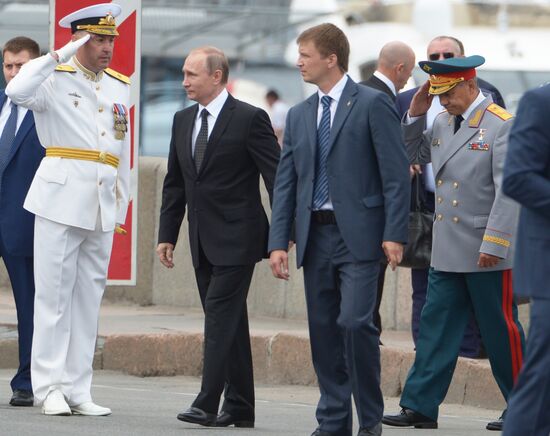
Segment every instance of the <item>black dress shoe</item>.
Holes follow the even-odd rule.
[[[498,420],[490,422],[486,425],[486,429],[488,430],[495,431],[502,431],[504,422],[505,412],[504,412],[502,416],[498,418]]]
[[[9,403],[10,405],[15,406],[32,407],[34,402],[33,392],[29,391],[16,389],[13,394]]]
[[[185,422],[202,425],[203,426],[210,426],[208,427],[216,426],[216,421],[217,415],[212,413],[208,413],[198,408],[194,407],[190,407],[190,408],[183,412],[177,415],[177,419]]]
[[[324,431],[318,428],[310,435],[313,436],[335,436],[331,433],[326,431]]]
[[[380,423],[375,426],[370,428],[361,428],[358,433],[357,436],[381,436],[382,432],[382,424]]]
[[[401,427],[410,427],[426,429],[438,429],[438,422],[434,420],[416,412],[410,409],[403,408],[398,415],[384,415],[382,419],[382,423],[392,426]]]
[[[254,428],[254,418],[239,418],[235,417],[228,413],[223,410],[217,417],[216,423],[216,427],[225,427],[233,425],[236,427],[245,428]]]

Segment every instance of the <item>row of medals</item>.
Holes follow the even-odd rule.
[[[114,117],[114,121],[115,137],[118,140],[123,140],[128,129],[127,125],[128,121],[126,115],[122,115],[115,113],[113,113]]]

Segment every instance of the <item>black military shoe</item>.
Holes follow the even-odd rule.
[[[384,415],[382,419],[382,423],[387,425],[399,427],[410,427],[426,429],[438,429],[438,422],[434,420],[416,412],[410,409],[402,408],[401,412],[397,415]]]

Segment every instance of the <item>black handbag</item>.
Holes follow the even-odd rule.
[[[425,204],[422,200],[420,195],[421,175],[416,173],[413,183],[415,187],[412,209],[409,213],[409,226],[408,242],[404,249],[403,258],[399,266],[410,268],[421,269],[427,268],[430,266],[432,242],[433,212],[426,208]]]

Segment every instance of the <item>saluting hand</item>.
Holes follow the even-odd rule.
[[[173,257],[174,245],[170,243],[159,243],[157,247],[156,252],[161,262],[165,267],[170,268],[174,268]]]
[[[434,96],[428,93],[430,85],[429,81],[426,81],[418,90],[412,98],[408,113],[410,117],[416,117],[421,116],[427,113],[432,103]]]

